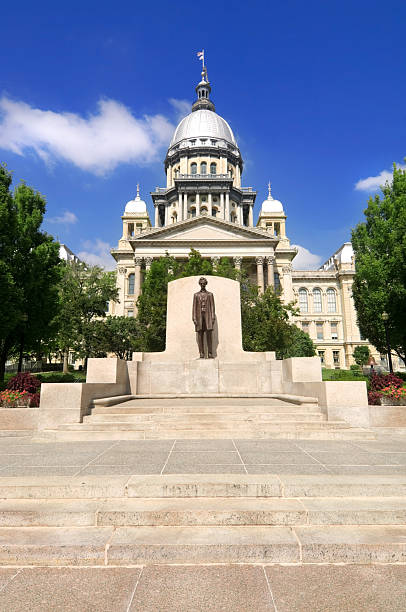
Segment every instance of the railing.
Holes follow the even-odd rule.
[[[195,173],[197,174],[179,174],[174,176],[175,180],[178,179],[211,179],[209,180],[216,179],[232,179],[230,173],[222,174],[199,174]]]

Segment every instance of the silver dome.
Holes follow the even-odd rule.
[[[175,131],[170,146],[171,147],[179,143],[184,139],[208,137],[222,139],[237,147],[237,144],[232,131],[227,122],[215,112],[208,110],[201,109],[193,112],[188,115],[180,122]]]

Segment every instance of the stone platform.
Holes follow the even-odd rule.
[[[403,609],[406,601],[406,435],[399,430],[392,434],[377,433],[379,439],[366,441],[209,439],[193,440],[151,440],[35,443],[30,435],[0,436],[0,566],[0,609],[61,610],[80,609],[184,612],[223,609],[231,612],[317,609],[331,611],[374,609],[390,612]],[[95,591],[89,601],[89,588]]]

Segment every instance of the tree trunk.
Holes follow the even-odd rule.
[[[69,372],[68,364],[69,350],[70,349],[65,349],[63,353],[63,373],[65,373],[65,374]]]

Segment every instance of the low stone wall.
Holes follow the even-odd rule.
[[[0,430],[37,430],[39,417],[39,408],[0,408]]]
[[[371,427],[406,427],[406,406],[379,406],[371,405],[369,408],[369,421]]]
[[[107,359],[88,359],[87,383],[42,383],[41,390],[38,429],[51,429],[65,423],[78,423],[82,421],[84,416],[90,413],[93,399],[129,394],[130,390],[129,376],[126,362],[116,358]]]

